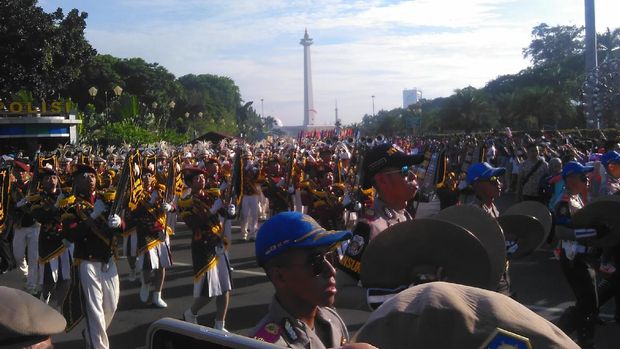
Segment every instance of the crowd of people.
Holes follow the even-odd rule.
[[[620,186],[620,159],[618,138],[601,133],[594,136],[549,132],[513,134],[510,129],[482,134],[417,137],[281,138],[252,143],[237,139],[173,146],[164,143],[142,147],[111,147],[99,152],[87,146],[65,146],[29,155],[18,150],[2,155],[2,212],[0,223],[0,268],[2,272],[17,268],[25,277],[24,290],[63,312],[68,331],[84,318],[87,326],[82,335],[86,344],[94,348],[110,347],[106,331],[114,316],[120,296],[116,257],[125,255],[130,268],[129,280],[140,280],[139,300],[165,309],[165,270],[173,265],[171,249],[178,223],[182,221],[192,234],[193,300],[182,315],[184,320],[196,324],[199,311],[214,298],[217,307],[214,328],[226,331],[226,317],[232,286],[228,249],[232,246],[232,221],[239,219],[242,239],[255,242],[257,265],[263,267],[277,291],[268,313],[252,333],[255,338],[289,347],[343,347],[350,340],[347,327],[332,306],[377,312],[361,331],[359,339],[378,346],[396,347],[393,337],[380,336],[383,317],[412,310],[399,309],[397,299],[423,303],[429,318],[440,308],[438,294],[452,294],[463,303],[464,294],[479,299],[486,297],[525,313],[510,285],[509,257],[519,249],[519,243],[501,235],[501,266],[490,266],[502,272],[487,290],[455,284],[441,263],[410,272],[408,284],[367,285],[362,274],[362,259],[371,241],[380,237],[384,231],[415,221],[418,202],[438,197],[442,209],[458,206],[477,206],[494,221],[500,216],[494,202],[502,192],[514,192],[515,201],[534,201],[546,206],[553,216],[554,228],[546,241],[556,247],[558,262],[577,300],[556,324],[565,334],[542,318],[511,328],[508,314],[473,306],[479,317],[489,319],[543,347],[567,348],[575,344],[567,337],[575,333],[580,347],[593,348],[599,305],[620,294],[616,266],[620,244],[596,242],[615,233],[614,226],[577,227],[571,218],[591,201],[616,194]],[[420,333],[419,343],[449,343],[431,333]],[[485,341],[493,329],[468,335]],[[620,320],[620,301],[617,297],[616,321]]]

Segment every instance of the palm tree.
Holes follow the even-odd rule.
[[[599,51],[603,51],[604,55],[604,60],[613,58],[613,52],[620,49],[620,28],[617,28],[612,31],[608,27],[603,34],[598,34],[597,41],[599,47],[598,48]]]

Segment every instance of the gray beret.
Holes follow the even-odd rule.
[[[514,300],[496,292],[468,286],[443,282],[432,282],[412,287],[391,298],[375,311],[357,334],[356,341],[369,343],[379,347],[395,349],[402,348],[440,348],[444,349],[457,348],[479,348],[493,339],[499,329],[522,339],[528,340],[532,348],[549,348],[564,349],[579,348],[570,338],[554,325]]]
[[[27,293],[16,289],[0,286],[0,347],[22,347],[31,345],[45,340],[51,335],[63,332],[66,326],[66,322],[63,316],[58,312],[38,299]]]

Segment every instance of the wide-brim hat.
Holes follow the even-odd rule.
[[[91,166],[84,164],[75,164],[73,167],[72,175],[74,176],[78,174],[85,173],[90,173],[97,174],[97,171]]]
[[[28,347],[45,340],[50,336],[56,334],[63,332],[66,326],[66,322],[62,315],[51,307],[26,292],[8,287],[0,286],[0,347],[17,348]]]
[[[491,287],[490,272],[491,267],[488,255],[482,244],[475,236],[456,224],[440,220],[423,218],[399,223],[391,226],[382,232],[370,242],[362,257],[361,266],[361,280],[364,287],[394,288],[415,282],[420,272],[424,273],[442,268],[442,275],[447,281],[486,288]]]
[[[595,228],[598,226],[607,226],[610,230],[611,234],[609,236],[596,239],[599,240],[597,246],[613,246],[620,237],[620,213],[620,196],[613,195],[596,198],[592,201],[576,212],[572,217],[572,225],[576,228]]]
[[[544,227],[545,233],[548,234],[550,233],[552,226],[552,217],[550,212],[548,208],[544,205],[539,202],[535,201],[523,201],[508,208],[502,215],[522,215],[531,216],[537,219]]]
[[[20,169],[26,172],[30,172],[30,166],[24,162],[23,161],[15,160],[14,159],[13,163],[15,167],[16,168]]]
[[[444,282],[431,282],[406,289],[388,300],[373,312],[354,338],[354,342],[365,342],[381,348],[399,349],[420,348],[440,348],[444,349],[459,348],[550,348],[575,349],[580,348],[563,331],[545,319],[511,298],[494,291]]]
[[[518,245],[517,249],[510,257],[514,259],[526,256],[537,250],[546,241],[548,233],[545,232],[544,226],[539,220],[532,216],[522,215],[502,215],[497,219],[504,232],[506,240],[516,242]]]
[[[206,176],[208,175],[206,171],[204,169],[197,167],[191,166],[193,167],[185,167],[180,171],[182,171],[183,179],[186,185],[191,185],[192,179],[196,176],[200,174],[202,174]]]
[[[472,205],[460,205],[446,208],[430,218],[444,220],[459,225],[478,238],[488,255],[491,268],[489,277],[491,281],[490,289],[496,289],[499,284],[502,274],[505,269],[506,254],[504,233],[496,220],[480,208]]]
[[[50,167],[43,167],[38,169],[39,174],[41,177],[48,176],[58,175],[58,173],[54,168]]]

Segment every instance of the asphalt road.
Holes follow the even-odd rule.
[[[192,274],[190,244],[190,235],[183,223],[179,223],[172,244],[173,257],[175,265],[167,271],[166,280],[162,296],[168,304],[167,309],[160,309],[141,303],[138,296],[140,285],[138,281],[132,283],[128,279],[129,268],[126,259],[117,260],[117,266],[119,271],[121,295],[116,314],[108,332],[112,348],[138,348],[144,346],[147,328],[152,322],[164,317],[181,318],[181,314],[192,303]],[[231,263],[234,268],[233,275],[234,288],[226,322],[226,327],[229,331],[244,335],[260,320],[265,313],[273,295],[273,289],[261,269],[256,266],[254,256],[254,243],[240,240],[239,227],[233,227],[233,244],[230,251]],[[551,250],[546,247],[525,259],[511,263],[512,268],[511,275],[514,289],[520,302],[551,321],[556,320],[563,310],[574,302],[573,296],[561,273],[558,262],[552,258]],[[600,349],[616,349],[620,347],[620,325],[612,322],[597,328],[597,343]],[[55,348],[84,348],[80,333],[84,326],[83,322],[70,332],[53,337]],[[358,330],[368,317],[369,313],[356,310],[338,309],[352,333]],[[0,285],[18,288],[23,286],[22,277],[16,270],[0,276]],[[199,323],[206,326],[213,325],[216,304],[212,303],[204,307],[199,317]],[[419,218],[438,212],[438,202],[421,203],[418,214]],[[601,310],[601,317],[605,320],[613,320],[613,301]],[[498,202],[500,210],[511,205],[513,199],[508,194]]]

